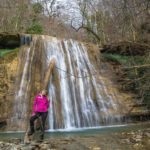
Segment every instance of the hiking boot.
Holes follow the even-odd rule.
[[[41,127],[36,127],[36,131],[40,131],[41,129]]]

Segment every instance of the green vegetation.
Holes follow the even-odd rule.
[[[17,48],[13,49],[0,49],[0,58],[4,58],[9,55],[11,55],[16,56],[18,53],[19,49]]]
[[[123,65],[128,63],[129,56],[128,58],[128,56],[124,56],[116,54],[103,53],[102,55],[106,60],[116,62]]]
[[[43,31],[43,27],[39,21],[38,15],[42,13],[43,9],[42,5],[39,3],[34,3],[32,6],[33,12],[32,17],[31,21],[32,19],[32,21],[26,29],[26,32],[30,34],[41,34]]]
[[[30,28],[27,28],[26,32],[30,34],[41,34],[43,32],[43,28],[42,27],[39,23],[35,22],[34,21],[31,25],[31,26],[28,27]]]
[[[43,9],[43,8],[42,4],[38,3],[34,3],[32,6],[33,10],[35,14],[39,14],[42,13]]]
[[[148,107],[150,107],[150,99],[149,101],[150,95],[150,59],[150,54],[148,51],[146,56],[125,56],[117,54],[103,53],[102,55],[107,61],[111,61],[117,63],[120,67],[120,77],[118,77],[118,79],[121,83],[122,87],[122,89],[128,91],[132,91],[136,96],[140,103],[144,103],[147,104]]]
[[[116,54],[107,53],[103,53],[102,55],[106,60],[115,62],[120,64],[121,65],[129,66],[138,65],[144,65],[145,63],[145,56],[127,56]]]

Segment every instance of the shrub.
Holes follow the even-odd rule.
[[[123,90],[131,91],[132,92],[136,94],[138,100],[140,100],[140,102],[146,103],[149,108],[150,106],[150,100],[149,102],[150,96],[150,91],[149,93],[150,87],[150,55],[147,51],[147,55],[143,56],[125,56],[117,54],[113,54],[103,53],[102,55],[105,60],[117,63],[117,64],[121,65],[121,70],[119,70],[123,73],[120,73],[120,81],[121,83],[119,84],[123,85]]]
[[[28,27],[26,31],[27,33],[32,34],[41,34],[43,32],[43,28],[42,27],[39,23],[35,22],[34,21],[31,25],[31,26]]]

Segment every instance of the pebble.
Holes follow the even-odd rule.
[[[130,143],[130,140],[128,139],[122,139],[121,142],[124,143]]]
[[[150,133],[147,132],[143,134],[147,137],[150,138]]]
[[[39,146],[41,150],[46,150],[50,148],[51,147],[47,144],[40,144]]]
[[[143,146],[142,144],[137,143],[133,145],[133,148],[136,150],[142,150]]]
[[[99,147],[95,147],[91,150],[101,150],[101,148]]]

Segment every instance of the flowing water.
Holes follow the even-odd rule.
[[[105,80],[104,80],[100,73],[100,69],[95,58],[93,59],[93,54],[89,52],[87,47],[82,43],[76,41],[70,40],[62,40],[46,36],[39,36],[38,38],[34,37],[32,43],[31,41],[30,46],[23,47],[20,57],[19,73],[21,72],[20,78],[17,81],[17,85],[16,94],[14,102],[14,109],[13,114],[11,119],[11,123],[15,125],[16,121],[18,125],[17,130],[25,129],[25,126],[27,121],[29,109],[35,93],[37,87],[41,87],[45,72],[48,66],[52,59],[55,59],[56,63],[49,83],[48,93],[49,91],[50,104],[48,121],[49,123],[48,128],[49,130],[60,129],[73,129],[87,127],[95,127],[100,126],[103,124],[110,124],[121,121],[120,114],[121,110],[123,112],[121,105],[118,100],[117,94],[114,92],[109,90]]]
[[[108,120],[111,116],[108,109],[110,108],[117,109],[117,104],[115,104],[115,99],[113,102],[113,97],[108,95],[103,82],[97,83],[96,78],[93,74],[97,72],[94,67],[90,62],[88,55],[87,50],[84,45],[75,41],[70,40],[66,41],[60,41],[54,38],[51,40],[44,39],[45,44],[45,48],[47,55],[47,62],[49,63],[52,58],[56,58],[56,76],[58,76],[59,84],[59,89],[60,93],[56,92],[56,87],[55,82],[51,81],[49,88],[49,95],[54,105],[51,105],[49,119],[50,125],[50,129],[59,128],[67,128],[86,127],[99,126],[102,119]],[[59,100],[61,104],[61,111],[57,109],[55,102]],[[57,112],[62,117],[60,121],[57,117]],[[106,98],[102,96],[101,93],[105,94]],[[59,94],[59,98],[56,98],[56,94]],[[58,120],[58,124],[57,121]]]
[[[26,127],[26,123],[23,121],[27,119],[28,111],[28,101],[30,97],[29,96],[29,90],[31,82],[31,78],[32,74],[31,70],[33,61],[34,53],[34,49],[31,49],[32,45],[35,45],[33,44],[32,43],[31,47],[24,47],[22,48],[22,52],[20,56],[18,71],[18,75],[20,75],[20,78],[16,79],[16,83],[18,86],[16,88],[16,93],[14,99],[14,106],[12,116],[9,123],[12,125],[10,126],[15,126],[15,129],[19,130],[21,129],[25,129]]]
[[[108,138],[110,135],[110,133],[116,133],[131,132],[141,130],[146,130],[150,128],[149,123],[144,123],[146,124],[139,123],[141,124],[133,124],[123,125],[105,126],[89,128],[81,128],[74,130],[59,130],[61,129],[50,131],[52,132],[46,131],[45,133],[45,137],[46,139],[52,137],[58,137],[56,138],[62,137],[66,137],[87,136],[91,136],[89,137],[96,136],[102,136],[102,138],[105,134]],[[18,132],[8,131],[6,132],[0,132],[0,139],[3,140],[14,139],[18,138],[22,140],[24,140],[24,136],[25,132]],[[35,139],[37,138],[39,137],[35,137]],[[109,143],[104,143],[107,144]],[[36,134],[38,134],[37,132]]]

